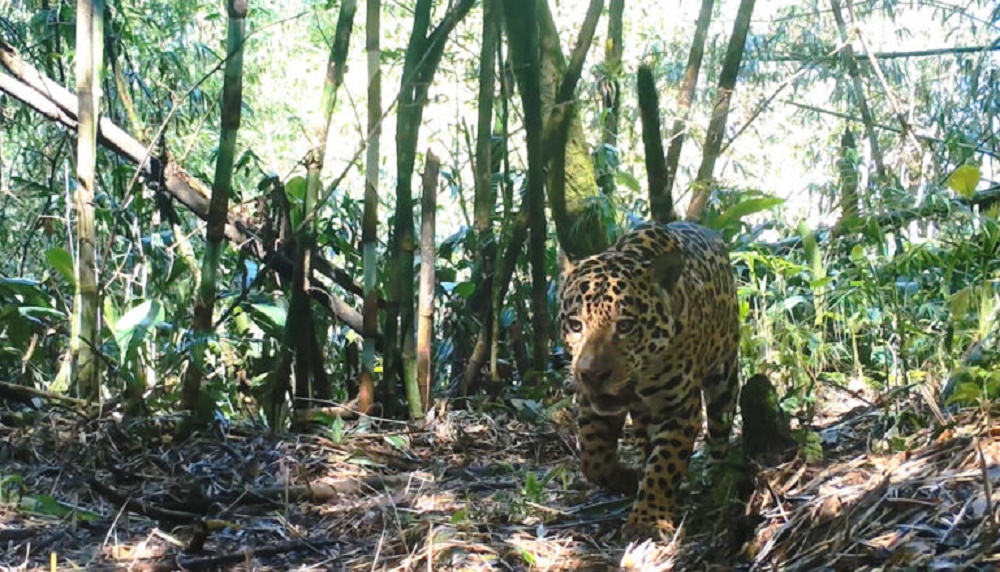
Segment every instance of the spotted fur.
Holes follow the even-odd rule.
[[[726,247],[716,233],[692,223],[679,222],[666,225],[644,225],[625,234],[612,248],[564,270],[559,299],[559,317],[563,339],[572,357],[571,373],[580,391],[579,432],[584,475],[594,483],[620,493],[638,493],[626,527],[671,528],[677,489],[686,471],[695,439],[701,428],[702,393],[707,407],[709,448],[714,459],[725,457],[738,391],[739,326],[737,297]],[[616,452],[626,414],[630,412],[646,459],[642,472],[622,466]]]

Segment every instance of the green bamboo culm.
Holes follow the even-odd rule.
[[[210,404],[202,402],[202,382],[204,375],[204,354],[213,329],[213,318],[219,262],[224,245],[237,137],[241,120],[243,73],[243,51],[248,4],[247,0],[228,0],[227,5],[228,22],[227,31],[227,54],[222,95],[220,140],[216,162],[206,230],[206,246],[201,268],[201,278],[195,303],[193,328],[194,342],[191,349],[191,360],[182,381],[182,408],[207,413],[197,416],[206,422]]]
[[[76,53],[79,128],[77,146],[77,187],[74,194],[77,238],[76,279],[70,349],[71,377],[80,396],[88,400],[97,400],[100,390],[98,363],[95,349],[101,345],[98,338],[100,330],[100,299],[97,270],[97,242],[94,207],[97,152],[97,129],[99,117],[103,46],[103,22],[104,0],[81,0],[77,2]]]

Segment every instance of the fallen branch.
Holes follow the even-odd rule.
[[[292,421],[293,425],[300,425],[315,422],[324,423],[335,417],[339,417],[344,420],[352,420],[357,419],[360,415],[359,411],[352,406],[357,404],[353,401],[345,405],[334,405],[322,407],[313,407],[296,410],[292,413]]]
[[[39,398],[68,404],[80,410],[85,410],[89,408],[90,404],[84,400],[78,399],[65,395],[25,386],[4,382],[0,382],[0,397],[7,399],[14,399],[24,401],[29,401],[33,398]]]
[[[43,529],[27,528],[8,528],[4,529],[0,529],[0,543],[7,544],[5,543],[23,541],[34,537],[43,532]]]
[[[248,490],[238,495],[228,494],[208,499],[203,504],[236,506],[261,503],[286,503],[307,502],[317,504],[332,502],[346,495],[365,494],[404,487],[418,477],[411,474],[395,474],[397,475],[375,476],[363,479],[340,479],[328,482],[311,482],[304,485],[266,487]]]
[[[318,548],[338,545],[340,541],[336,539],[324,538],[312,540],[306,539],[286,542],[259,548],[250,548],[237,552],[206,557],[194,558],[179,558],[175,564],[182,569],[192,570],[215,569],[225,564],[251,561],[255,558],[268,557],[300,550],[314,550]],[[336,560],[324,562],[326,566],[332,567]]]
[[[210,556],[187,558],[181,557],[165,562],[140,561],[127,563],[129,565],[100,565],[87,568],[92,571],[103,572],[116,572],[125,570],[143,572],[170,572],[176,570],[214,570],[223,568],[228,564],[250,562],[257,558],[264,558],[297,551],[309,550],[314,551],[319,548],[340,545],[340,539],[323,538],[314,540],[306,539],[289,541],[258,548],[247,548],[240,551]],[[325,564],[332,567],[339,559],[325,560]]]
[[[187,525],[202,523],[202,515],[191,512],[173,510],[163,508],[134,499],[129,494],[121,492],[103,483],[94,477],[87,480],[91,487],[99,494],[116,505],[136,514],[142,515],[159,522],[175,525]]]

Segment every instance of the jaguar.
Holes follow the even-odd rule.
[[[707,438],[710,460],[725,459],[738,395],[739,308],[732,272],[725,243],[717,233],[690,221],[665,224],[646,223],[627,232],[608,250],[575,263],[565,260],[559,291],[559,320],[564,346],[570,355],[570,373],[579,393],[578,431],[584,476],[591,482],[617,493],[636,495],[625,530],[672,530],[678,489],[702,426],[702,398],[707,414]],[[641,470],[628,467],[619,459],[618,448],[626,416],[630,415],[644,463]]]

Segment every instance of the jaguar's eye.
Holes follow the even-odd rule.
[[[636,325],[636,320],[629,318],[621,318],[616,321],[615,326],[615,330],[617,334],[622,335],[627,335],[635,329]]]
[[[568,318],[567,323],[568,329],[573,333],[579,333],[583,330],[583,325],[582,321],[576,318]]]

